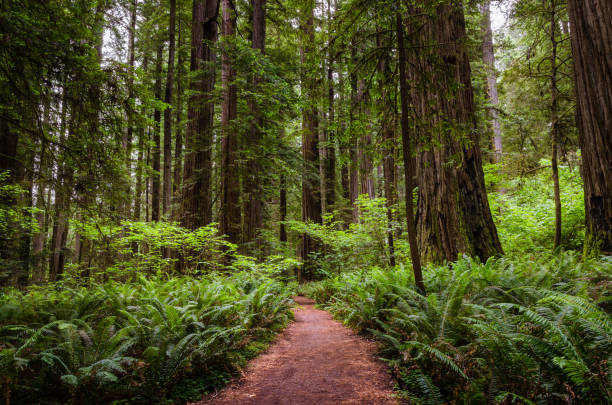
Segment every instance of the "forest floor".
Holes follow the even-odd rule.
[[[385,405],[398,404],[394,396],[392,379],[383,363],[375,359],[376,344],[356,335],[352,331],[333,319],[329,313],[314,308],[314,301],[303,297],[293,298],[300,306],[294,310],[295,319],[263,355],[253,360],[244,371],[242,376],[223,391],[207,396],[197,405],[295,405],[362,404]]]

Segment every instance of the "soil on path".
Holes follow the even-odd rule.
[[[295,309],[295,320],[279,337],[266,353],[252,361],[238,381],[219,393],[205,398],[199,405],[296,405],[361,404],[384,405],[399,404],[393,397],[393,382],[384,365],[373,358],[376,349],[375,344],[360,337],[333,319],[327,312],[315,309],[313,301],[302,297],[296,297],[295,301],[302,306]]]

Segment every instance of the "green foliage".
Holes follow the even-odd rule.
[[[299,221],[287,221],[288,229],[299,234],[305,233],[322,242],[323,247],[316,260],[319,271],[322,275],[336,274],[347,269],[363,268],[371,265],[383,267],[388,266],[389,256],[386,240],[388,231],[398,232],[399,224],[395,222],[389,223],[387,216],[386,200],[382,198],[371,199],[363,195],[355,202],[360,214],[360,222],[349,224],[348,229],[343,229],[343,223],[332,214],[326,216],[323,224],[306,223]],[[398,239],[395,244],[395,254],[398,259],[403,260],[409,257],[408,243],[404,240]]]
[[[106,403],[116,399],[130,399],[131,404],[157,402],[169,396],[181,401],[198,399],[202,393],[227,381],[230,374],[263,347],[255,342],[268,340],[290,317],[289,290],[278,282],[265,277],[246,273],[238,273],[230,277],[210,276],[199,280],[188,278],[140,278],[130,283],[109,282],[94,284],[87,288],[52,285],[32,289],[27,292],[7,291],[0,298],[0,373],[4,390],[9,394],[12,404],[29,403],[43,399],[51,403],[90,403],[94,396],[97,402]]]
[[[544,159],[540,161],[541,169],[524,176],[507,179],[498,173],[495,164],[485,170],[488,185],[494,184],[500,192],[489,193],[489,200],[492,212],[504,250],[508,253],[532,252],[551,249],[554,241],[554,211],[553,188],[550,171],[550,161]],[[562,208],[562,235],[561,246],[566,249],[580,249],[584,240],[584,208],[583,185],[578,168],[566,166],[559,166],[559,174]]]
[[[351,327],[375,337],[383,343],[383,354],[397,378],[402,392],[416,404],[469,403],[537,403],[544,404],[575,403],[604,403],[612,400],[610,389],[612,345],[612,322],[609,305],[612,268],[610,258],[599,261],[588,260],[581,263],[575,254],[569,252],[552,255],[505,257],[482,264],[466,258],[447,266],[427,268],[425,281],[429,294],[424,296],[415,291],[411,269],[401,266],[391,271],[374,268],[369,271],[348,272],[302,287],[302,292],[312,297]]]

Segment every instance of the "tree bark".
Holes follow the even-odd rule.
[[[498,97],[497,80],[491,23],[490,10],[490,0],[486,0],[481,6],[481,11],[483,15],[483,41],[482,45],[483,55],[483,60],[486,71],[485,94],[489,105],[487,109],[489,114],[491,131],[492,131],[491,144],[493,153],[492,160],[495,164],[501,161],[503,150],[501,131],[501,127],[499,118],[498,107],[499,101]]]
[[[423,280],[419,250],[416,231],[413,202],[414,179],[415,171],[412,158],[413,150],[413,141],[410,136],[409,119],[408,115],[409,103],[406,67],[406,53],[404,41],[404,26],[399,12],[396,16],[396,30],[398,45],[398,51],[400,78],[402,143],[403,149],[404,167],[406,194],[405,202],[406,206],[407,228],[409,240],[411,258],[416,287],[421,293],[425,294],[426,290]]]
[[[612,253],[612,3],[608,0],[569,0],[568,7],[570,21],[572,50],[574,59],[575,89],[577,104],[577,121],[579,132],[579,139],[582,155],[582,175],[584,182],[584,191],[586,218],[586,234],[584,248],[586,256]]]
[[[182,225],[190,229],[194,229],[209,224],[212,219],[212,203],[210,195],[210,190],[212,166],[212,136],[214,113],[214,106],[212,98],[215,82],[215,69],[214,64],[216,57],[214,50],[210,48],[210,43],[214,43],[217,38],[217,20],[220,0],[194,0],[192,16],[191,62],[190,69],[192,73],[198,73],[198,78],[193,81],[190,86],[193,93],[189,100],[188,115],[188,124],[186,134],[186,153],[184,165],[184,173],[182,199]]]
[[[359,176],[359,195],[366,195],[372,200],[375,196],[373,178],[372,179],[373,169],[373,165],[370,156],[370,152],[372,141],[369,125],[364,125],[358,141]],[[357,92],[358,92],[357,100],[359,107],[360,117],[360,121],[364,121],[369,120],[370,112],[370,101],[369,90],[366,89],[365,80],[361,79],[358,82]]]
[[[146,132],[145,125],[141,124],[138,133],[138,159],[136,169],[136,181],[134,201],[134,206],[133,219],[140,222],[141,218],[142,189],[143,183],[143,168],[145,156],[145,140]],[[145,73],[148,69],[148,57],[144,55],[142,68]],[[142,116],[146,116],[147,112],[143,105],[141,112]],[[145,205],[148,205],[148,201],[145,199]],[[145,215],[145,220],[147,219],[147,215]],[[145,185],[147,189],[149,188]],[[145,182],[146,184],[146,177]]]
[[[236,20],[236,12],[231,0],[222,0],[222,32],[224,39],[224,47],[222,55],[222,72],[221,77],[222,81],[223,97],[222,113],[221,117],[222,133],[221,182],[221,200],[219,218],[220,233],[227,236],[229,241],[236,244],[240,242],[241,232],[240,184],[239,169],[238,144],[237,132],[234,126],[237,115],[237,87],[234,82],[236,74],[233,65],[233,56],[231,51],[234,47]]]
[[[288,238],[284,221],[286,221],[287,211],[287,196],[286,179],[285,174],[282,173],[280,176],[280,185],[279,208],[280,225],[279,228],[279,242],[287,242]]]
[[[559,115],[558,108],[559,90],[557,86],[557,75],[558,71],[557,54],[558,39],[556,34],[558,27],[556,4],[556,0],[551,0],[550,31],[550,38],[552,51],[550,60],[551,64],[551,73],[550,77],[551,93],[551,124],[550,129],[552,148],[551,164],[554,193],[555,215],[555,224],[554,249],[558,248],[561,242],[562,226],[562,219],[558,165],[558,149],[559,139],[558,123]]]
[[[315,56],[314,11],[315,4],[313,0],[309,0],[302,10],[302,21],[301,26],[304,36],[301,52],[301,57],[303,73],[302,81],[303,95],[306,103],[302,117],[302,152],[304,161],[302,179],[302,220],[317,223],[322,223],[320,182],[318,177],[319,161],[318,128],[318,114],[316,104],[316,80],[317,70],[313,60]],[[298,279],[300,283],[312,279],[314,270],[313,255],[319,248],[319,243],[308,234],[303,234],[302,239],[301,252],[303,267],[298,273]]]
[[[170,211],[172,192],[172,153],[171,149],[172,145],[172,107],[172,97],[174,82],[175,37],[176,25],[176,0],[170,0],[169,31],[169,47],[166,82],[164,103],[168,104],[164,111],[164,136],[163,140],[164,150],[163,177],[163,197],[162,212],[165,217]]]
[[[392,267],[396,266],[393,226],[394,219],[393,214],[393,208],[397,200],[397,191],[395,187],[395,130],[394,132],[396,112],[395,107],[396,103],[390,96],[389,89],[395,86],[391,76],[391,72],[386,58],[381,58],[378,65],[378,69],[381,76],[379,83],[380,93],[381,127],[383,147],[383,163],[384,195],[386,202],[388,227],[387,234],[387,239],[389,251],[389,263]],[[377,45],[380,49],[383,46],[382,35],[377,28]]]
[[[245,189],[247,202],[245,216],[245,242],[252,243],[251,250],[256,251],[260,244],[256,239],[258,229],[263,228],[264,204],[263,173],[260,161],[262,157],[258,154],[263,136],[263,122],[257,101],[252,99],[249,102],[253,120],[247,140],[248,149],[253,156],[247,159],[247,172],[245,178]],[[252,48],[263,54],[265,47],[265,12],[266,0],[252,0]],[[256,72],[253,76],[253,88],[257,89],[261,79]]]
[[[334,127],[335,123],[334,98],[335,93],[333,73],[334,71],[334,41],[331,35],[332,14],[331,9],[331,0],[327,0],[328,38],[327,84],[328,86],[328,105],[326,135],[326,146],[324,166],[325,192],[325,205],[327,213],[333,211],[336,201],[336,158],[335,135]]]
[[[154,118],[153,141],[154,141],[152,157],[153,161],[152,167],[153,171],[152,178],[152,206],[151,217],[152,221],[159,221],[160,217],[160,193],[161,183],[160,179],[161,153],[160,137],[161,113],[160,109],[156,107],[154,113]],[[162,72],[163,42],[159,43],[157,50],[154,92],[154,96],[156,100],[160,100],[161,98]]]
[[[184,69],[183,44],[183,38],[181,24],[181,20],[179,17],[178,22],[178,51],[177,84],[176,120],[174,158],[173,181],[173,212],[172,216],[175,220],[178,216],[178,209],[177,204],[181,187],[182,172],[183,126],[182,115],[183,117],[183,97],[184,93],[183,86],[183,82],[185,75]]]
[[[436,7],[432,16],[417,9],[415,15],[424,15],[426,19],[417,35],[410,36],[417,41],[411,56],[411,82],[418,84],[412,88],[413,102],[418,119],[416,127],[419,143],[416,163],[419,194],[417,214],[418,239],[422,260],[431,262],[456,261],[461,253],[478,257],[484,261],[503,252],[491,214],[486,193],[478,135],[476,129],[475,108],[471,83],[469,59],[464,44],[466,38],[465,23],[461,2],[455,2],[451,5],[435,5],[431,1],[426,7]]]

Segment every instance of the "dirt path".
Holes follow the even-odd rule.
[[[375,345],[356,335],[332,318],[327,312],[315,309],[312,301],[302,297],[294,298],[302,307],[295,310],[295,321],[288,327],[267,352],[250,363],[241,379],[223,391],[204,399],[199,405],[315,405],[362,404],[383,405],[398,404],[393,398],[393,383],[384,365],[374,359]]]

